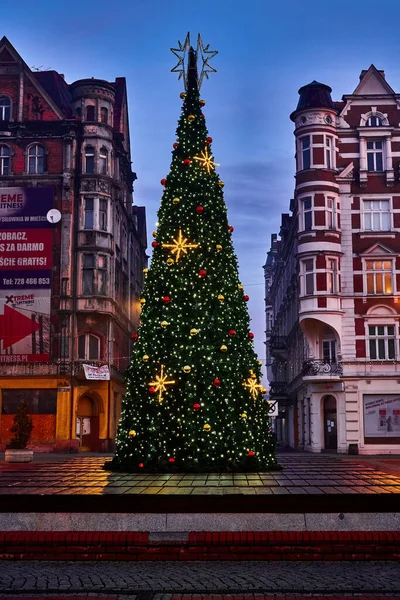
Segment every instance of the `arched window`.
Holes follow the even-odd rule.
[[[375,115],[371,115],[366,121],[365,126],[374,127],[378,127],[383,125],[382,119],[379,117]]]
[[[95,107],[93,106],[87,106],[86,109],[86,121],[94,121],[95,119]]]
[[[99,161],[100,174],[104,174],[104,175],[108,173],[108,150],[104,147],[103,146],[100,150]]]
[[[103,123],[107,124],[108,122],[108,109],[105,107],[101,107],[100,114],[100,121]]]
[[[85,151],[85,173],[90,174],[94,173],[95,154],[93,146],[86,146]]]
[[[0,148],[0,176],[6,176],[10,174],[11,153],[9,147],[5,145],[1,145]]]
[[[29,147],[28,154],[28,174],[40,174],[44,173],[45,169],[45,151],[44,147],[38,144],[35,144]]]
[[[2,96],[1,98],[0,96],[0,121],[7,121],[11,120],[11,99],[6,96]]]
[[[98,336],[88,333],[79,336],[78,341],[78,355],[79,359],[88,360],[100,360],[100,339]]]

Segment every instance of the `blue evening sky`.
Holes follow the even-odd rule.
[[[263,266],[272,231],[279,231],[280,213],[287,212],[294,185],[294,160],[293,127],[288,115],[296,108],[299,87],[315,79],[331,85],[334,100],[356,88],[361,70],[374,63],[377,68],[385,70],[389,84],[396,90],[400,89],[400,40],[399,31],[400,3],[395,0],[362,0],[327,2],[319,0],[212,0],[208,2],[173,0],[64,1],[50,2],[46,0],[14,0],[5,4],[2,10],[0,37],[5,34],[30,67],[52,68],[64,74],[68,82],[87,77],[114,80],[116,76],[126,76],[128,86],[133,168],[139,177],[135,185],[135,203],[146,207],[150,243],[162,191],[159,180],[168,173],[177,120],[180,114],[182,83],[170,71],[176,60],[169,50],[190,31],[194,40],[200,31],[205,44],[220,52],[211,62],[218,72],[203,83],[202,96],[206,101],[205,115],[220,175],[225,182],[224,190],[230,222],[235,228],[233,240],[239,260],[242,283],[251,298],[249,304],[257,353],[264,360],[264,303]]]

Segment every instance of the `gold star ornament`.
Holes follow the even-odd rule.
[[[155,376],[155,381],[149,382],[148,385],[150,387],[154,387],[155,391],[158,392],[158,400],[160,404],[164,401],[162,396],[163,392],[167,391],[167,385],[172,385],[176,382],[173,380],[168,381],[168,375],[165,374],[163,370],[165,366],[161,365],[161,369],[160,374]]]
[[[188,242],[187,238],[183,238],[182,231],[179,229],[177,239],[173,239],[173,243],[169,244],[162,244],[162,248],[170,248],[172,255],[175,255],[175,262],[179,261],[181,254],[187,254],[187,249],[197,248],[200,244],[191,244],[186,242]]]
[[[249,391],[254,401],[256,400],[258,395],[261,391],[262,390],[262,386],[263,385],[259,384],[253,371],[250,371],[250,375],[246,381],[242,383],[244,387],[248,388]]]
[[[203,152],[201,152],[201,156],[195,156],[194,159],[200,161],[205,169],[206,169],[209,175],[210,171],[215,170],[215,165],[220,167],[220,164],[213,161],[213,156],[208,153],[208,149],[206,146]]]

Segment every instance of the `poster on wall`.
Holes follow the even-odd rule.
[[[400,437],[400,395],[364,395],[364,427],[365,437]]]
[[[53,206],[53,188],[0,188],[0,363],[31,362],[48,362],[50,353],[50,305],[52,278],[52,224],[48,222],[46,215]]]

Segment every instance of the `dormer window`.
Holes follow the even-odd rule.
[[[379,117],[375,115],[371,115],[367,120],[365,124],[365,126],[370,127],[379,127],[383,125],[382,119]]]
[[[3,96],[1,97],[0,98],[0,121],[10,121],[11,119],[11,100],[7,96]]]

